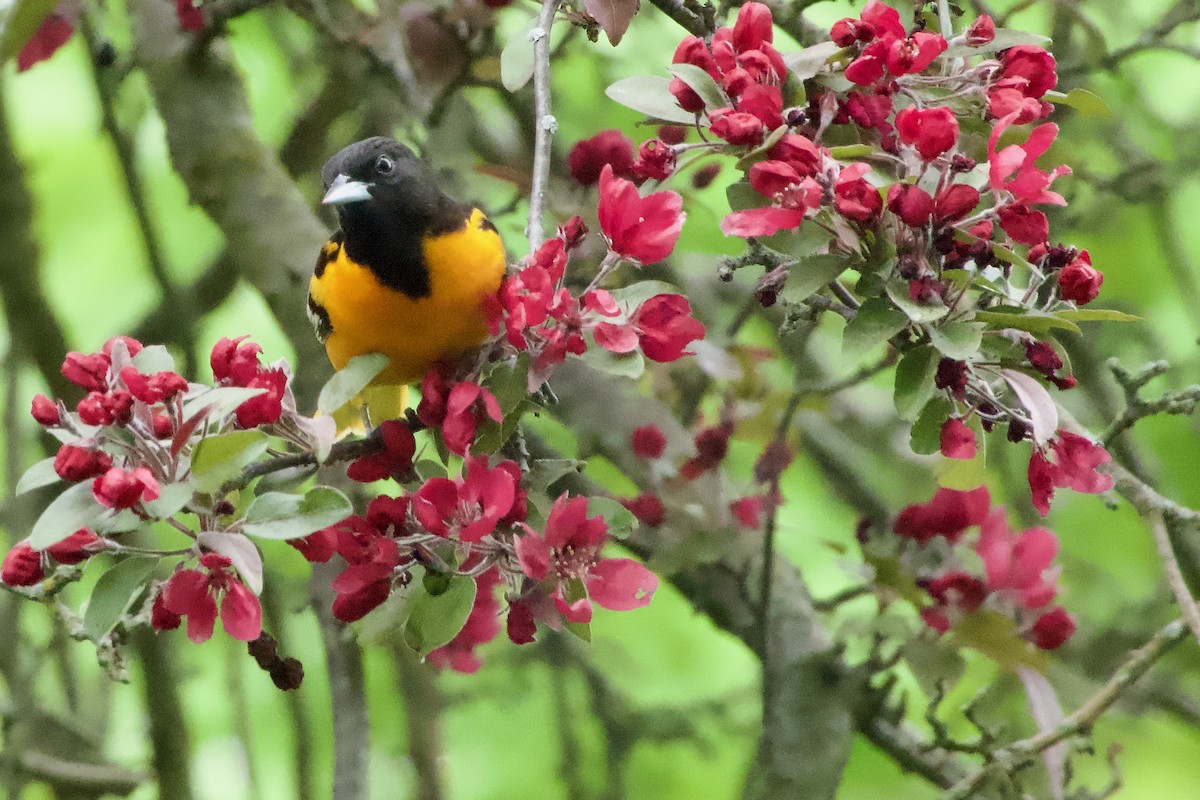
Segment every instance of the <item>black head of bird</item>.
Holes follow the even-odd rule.
[[[384,284],[417,298],[429,292],[428,272],[422,262],[422,238],[461,227],[465,219],[464,207],[447,197],[438,186],[436,177],[428,165],[403,144],[386,137],[375,137],[349,145],[329,159],[321,171],[326,188],[323,203],[335,207],[344,236],[347,255],[356,262],[370,268]]]

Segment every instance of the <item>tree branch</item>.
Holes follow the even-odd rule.
[[[805,582],[792,564],[780,563],[773,569],[769,635],[772,643],[763,666],[765,679],[776,685],[775,710],[761,736],[757,757],[748,778],[745,796],[754,800],[779,797],[830,798],[836,793],[852,741],[853,722],[850,711],[857,703],[860,683],[847,673],[830,638],[818,620]],[[693,605],[760,655],[760,595],[751,589],[763,569],[761,550],[743,533],[735,533],[716,478],[703,476],[678,489],[680,503],[692,503],[705,510],[695,518],[671,519],[651,533],[637,532],[627,544],[645,558],[665,566],[681,560],[667,576]],[[691,438],[663,404],[620,387],[578,364],[569,362],[555,373],[554,388],[560,400],[554,411],[568,421],[580,440],[581,458],[602,452],[638,483],[647,479],[646,465],[631,454],[628,443],[631,430],[647,420],[655,420],[668,438],[665,457],[672,458],[691,450]],[[598,487],[584,484],[580,476],[568,476],[579,489],[598,494]],[[729,547],[735,538],[745,546]]]
[[[367,771],[370,748],[370,731],[365,692],[365,679],[360,649],[349,628],[333,618],[331,610],[334,597],[330,584],[338,569],[334,564],[314,564],[309,585],[313,608],[318,618],[321,635],[325,648],[333,719],[334,773],[332,800],[366,800],[368,793]]]
[[[977,791],[988,777],[999,774],[1010,774],[1049,748],[1069,738],[1086,733],[1105,711],[1113,705],[1123,692],[1143,675],[1171,648],[1188,635],[1188,627],[1180,620],[1175,620],[1165,626],[1149,641],[1130,656],[1101,689],[1053,729],[1046,730],[1026,739],[1015,742],[993,753],[990,761],[976,772],[954,785],[942,800],[966,800],[977,796]]]
[[[135,19],[133,51],[138,65],[143,69],[166,129],[171,157],[193,200],[205,210],[226,237],[226,252],[238,271],[261,292],[297,351],[295,391],[302,404],[312,403],[328,369],[320,344],[308,332],[309,325],[304,306],[306,284],[315,256],[326,237],[326,228],[314,215],[273,153],[256,136],[242,85],[221,41],[214,41],[207,50],[195,51],[191,39],[180,31],[172,6],[151,0],[134,0],[131,9]]]
[[[544,217],[543,206],[549,177],[552,137],[557,129],[557,122],[552,114],[551,105],[550,60],[550,33],[560,0],[543,0],[537,26],[530,35],[534,43],[534,71],[533,76],[535,107],[534,115],[535,137],[529,213],[526,234],[532,252],[540,246],[544,239]]]

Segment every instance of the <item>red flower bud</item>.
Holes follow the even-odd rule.
[[[574,215],[558,228],[558,235],[563,241],[564,250],[571,250],[577,248],[589,232],[587,227],[579,215]]]
[[[956,459],[971,459],[975,457],[977,450],[976,438],[973,431],[960,418],[950,418],[943,425],[940,432],[940,451],[944,457]]]
[[[637,427],[630,436],[631,448],[637,457],[648,460],[660,458],[663,454],[667,443],[666,437],[658,426],[653,424],[648,424]]]
[[[606,164],[611,165],[615,174],[624,178],[633,178],[633,142],[617,129],[603,130],[592,137],[577,142],[568,154],[568,165],[571,176],[579,183],[586,186],[594,185],[599,181],[600,173]]]
[[[39,582],[45,577],[40,554],[31,547],[26,541],[22,541],[13,547],[5,557],[3,563],[0,567],[0,581],[9,586],[31,586]]]
[[[110,359],[105,355],[101,353],[86,355],[76,352],[68,352],[62,366],[61,371],[64,377],[71,382],[89,391],[102,392],[107,389],[107,372],[110,365]]]
[[[120,376],[134,398],[144,403],[152,404],[171,399],[177,394],[187,390],[187,381],[181,376],[171,371],[163,371],[148,375],[140,373],[135,367],[129,366],[121,370]]]
[[[31,414],[38,423],[47,427],[57,426],[61,421],[60,413],[57,402],[42,394],[38,394],[33,397],[31,408]]]
[[[643,493],[635,498],[625,499],[620,501],[635,517],[640,523],[652,527],[660,527],[665,520],[665,509],[661,500],[657,495],[650,493]]]
[[[1098,294],[1103,281],[1103,274],[1092,266],[1088,251],[1082,250],[1079,255],[1059,272],[1058,279],[1060,294],[1064,299],[1071,300],[1080,305],[1086,304],[1095,298]]]
[[[663,180],[674,171],[676,163],[676,157],[673,149],[659,140],[653,139],[645,142],[640,146],[637,160],[632,163],[632,172],[635,176],[645,179]]]
[[[253,342],[242,343],[247,337],[243,336],[235,339],[222,338],[213,347],[210,357],[210,364],[215,381],[245,387],[258,374],[259,366],[258,356],[261,352],[261,347]]]
[[[118,467],[113,467],[94,480],[92,488],[93,495],[97,502],[106,507],[118,509],[130,508],[142,501],[156,499],[159,495],[159,484],[150,471],[144,467],[139,467],[133,470],[127,471]]]
[[[980,196],[978,190],[966,184],[953,184],[942,190],[935,199],[933,219],[937,225],[942,226],[961,220],[969,214],[978,204]]]
[[[755,2],[750,2],[743,5],[740,9],[733,28],[732,37],[734,48],[738,53],[760,49],[763,44],[770,44],[773,39],[773,28],[772,13],[769,7],[761,3]]]
[[[70,565],[80,563],[106,547],[106,542],[87,528],[81,528],[64,539],[49,547],[45,551],[52,559],[61,564]]]
[[[143,348],[142,343],[136,339],[128,336],[118,335],[105,342],[101,349],[101,353],[106,357],[111,358],[113,348],[116,343],[120,342],[124,344],[127,352],[130,357],[136,356]]]
[[[857,19],[849,18],[844,18],[833,24],[830,33],[831,40],[840,47],[849,47],[857,41],[869,41],[876,35],[872,26]]]
[[[912,184],[896,183],[889,188],[887,196],[887,208],[909,226],[919,228],[928,224],[934,209],[934,201],[926,191]]]
[[[991,17],[987,15],[981,15],[974,20],[965,33],[965,41],[968,46],[979,47],[987,44],[993,41],[995,37],[995,26]]]
[[[1060,606],[1055,608],[1039,617],[1031,629],[1034,644],[1041,649],[1046,650],[1056,649],[1066,642],[1074,633],[1076,626],[1074,618]]]
[[[931,160],[953,148],[959,135],[959,125],[953,112],[947,107],[926,108],[922,109],[910,106],[897,113],[895,120],[897,132],[901,141],[916,148],[925,161]]]
[[[734,145],[744,145],[751,146],[759,144],[763,141],[763,123],[758,117],[750,113],[735,111],[727,108],[713,111],[710,116],[711,123],[710,131],[713,135]]]
[[[79,482],[104,474],[113,464],[108,454],[102,451],[65,444],[60,447],[55,457],[54,464],[55,471],[60,477],[69,482]]]

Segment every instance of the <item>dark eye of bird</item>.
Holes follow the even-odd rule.
[[[395,165],[394,161],[387,155],[380,155],[376,161],[375,166],[377,172],[382,175],[388,175],[393,172]]]

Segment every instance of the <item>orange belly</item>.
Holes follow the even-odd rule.
[[[381,284],[370,270],[348,259],[343,247],[330,259],[320,277],[314,276],[309,287],[313,300],[325,309],[332,330],[325,342],[327,353],[335,369],[342,369],[353,356],[369,353],[387,354],[391,364],[374,383],[405,384],[419,380],[434,362],[459,356],[478,346],[488,335],[482,304],[485,298],[497,291],[505,271],[505,257],[501,239],[480,210],[475,209],[463,229],[424,240],[422,253],[430,275],[430,295],[416,299]]]

